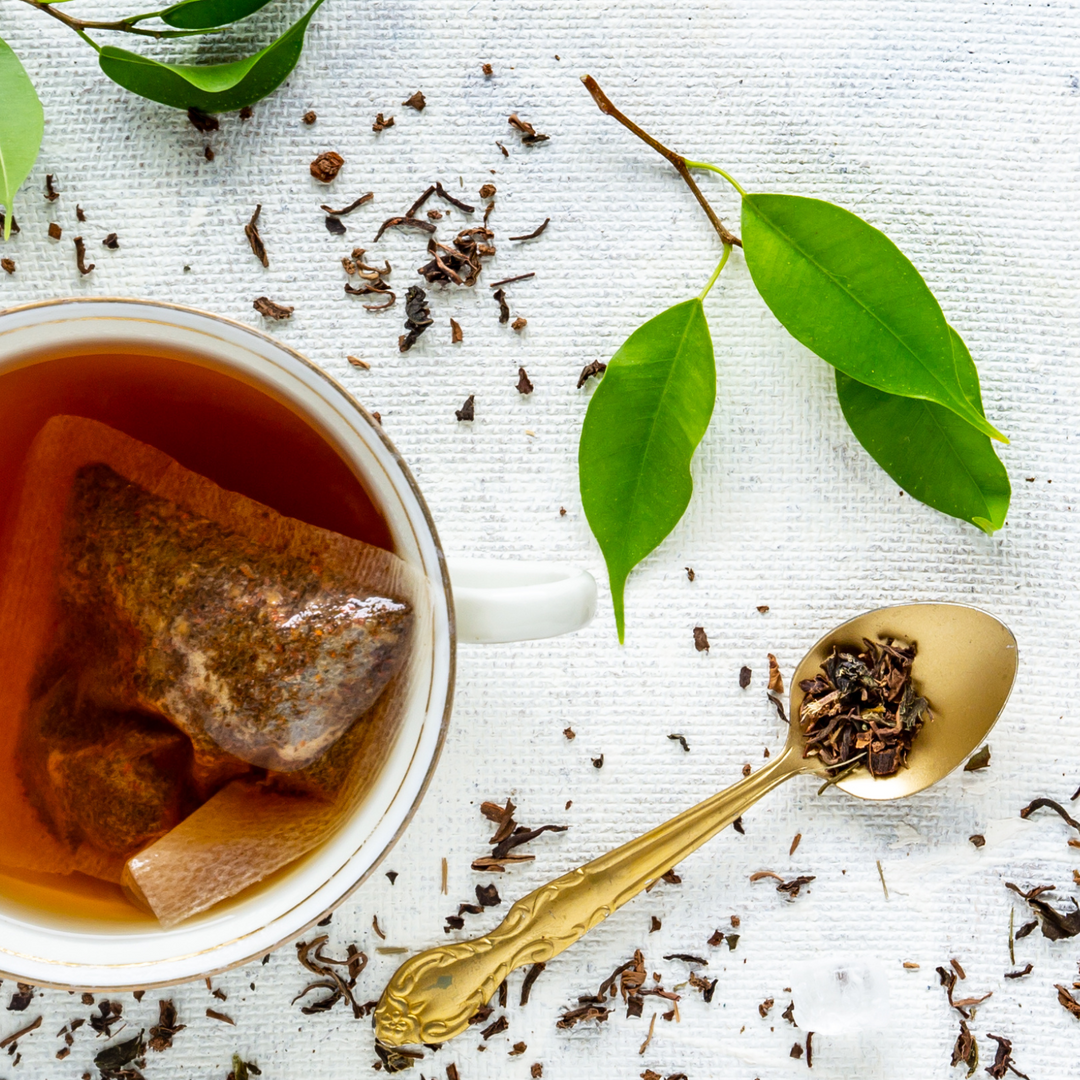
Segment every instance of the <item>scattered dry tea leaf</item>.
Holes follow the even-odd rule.
[[[687,740],[683,734],[673,733],[667,736],[669,740],[676,741],[680,744],[684,752],[689,752],[690,748]]]
[[[54,174],[46,174],[45,185],[46,189],[44,195],[45,199],[49,201],[54,201],[59,198],[59,193],[55,188],[54,179]]]
[[[8,257],[4,257],[3,259],[0,259],[0,267],[9,275],[14,274],[16,270],[16,265],[14,260]]]
[[[410,107],[419,112],[425,108],[426,102],[426,98],[422,92],[418,91],[403,101],[402,105]]]
[[[604,755],[602,752],[599,757],[591,758],[592,763],[594,768],[599,769],[603,768],[604,760]]]
[[[317,180],[324,183],[329,183],[334,180],[345,163],[343,157],[335,151],[327,151],[320,154],[310,163],[309,170],[311,175]]]
[[[395,125],[395,121],[393,116],[386,118],[382,112],[379,112],[372,126],[372,132],[379,133]]]
[[[789,1056],[796,1059],[801,1059],[803,1055],[803,1048],[801,1043],[797,1042],[791,1048]]]
[[[406,293],[406,319],[404,324],[407,334],[399,336],[399,351],[405,352],[412,348],[418,339],[434,321],[427,303],[425,290],[417,286],[410,286]]]
[[[1021,818],[1026,819],[1036,810],[1043,808],[1050,808],[1056,813],[1068,824],[1080,832],[1080,823],[1076,820],[1058,803],[1052,799],[1040,797],[1035,799],[1020,811]]]
[[[244,227],[244,231],[249,243],[252,252],[265,268],[269,266],[268,256],[262,239],[258,229],[258,221],[261,211],[261,203],[257,205],[249,221]]]
[[[230,1025],[235,1026],[235,1020],[226,1014],[210,1008],[206,1008],[206,1016],[208,1017]]]
[[[205,134],[220,129],[220,122],[216,116],[203,112],[191,106],[187,111],[188,118],[192,125],[200,132]]]
[[[989,744],[985,744],[971,756],[965,764],[963,771],[968,772],[977,771],[988,767],[991,760],[991,752]]]
[[[576,734],[572,728],[568,727],[563,730],[564,737],[569,741],[571,741],[576,738]]]
[[[59,240],[62,235],[62,228],[56,223],[54,222],[49,224],[47,232],[49,237],[54,240]]]
[[[324,219],[324,223],[327,230],[331,235],[341,236],[346,234],[347,230],[346,226],[342,223],[338,217],[327,215]]]
[[[658,931],[662,929],[662,923],[660,919],[655,916],[651,916],[651,919],[649,932],[650,934]]]
[[[758,605],[756,609],[759,613],[763,615],[767,613],[771,608],[767,605]]]
[[[519,377],[516,386],[519,393],[523,395],[527,395],[533,393],[534,387],[528,376],[524,367],[519,367]]]
[[[740,688],[745,689],[749,687],[752,679],[752,669],[745,665],[740,668],[739,679],[739,684]]]
[[[215,158],[215,153],[208,143],[204,148],[204,158],[208,161],[212,162]]]
[[[523,317],[519,317],[515,319],[511,325],[513,330],[519,333],[527,327],[527,320]]]
[[[491,63],[484,63],[480,66],[482,67],[482,72],[485,77],[491,77],[493,74],[493,69]]]
[[[455,410],[455,416],[459,422],[470,422],[475,420],[475,395],[470,394],[465,401],[460,409]]]
[[[795,834],[789,850],[789,856],[793,855],[801,842],[802,836],[801,832]]]
[[[770,997],[766,999],[760,1004],[758,1006],[758,1011],[761,1018],[765,1019],[772,1008],[774,1004],[774,999]]]
[[[95,269],[95,264],[91,263],[88,266],[85,261],[86,249],[83,238],[80,236],[74,238],[73,242],[76,254],[76,264],[81,274],[85,276]]]
[[[496,186],[489,182],[481,186],[479,190],[479,196],[484,199],[492,198],[496,194],[497,190]]]
[[[1018,979],[1030,974],[1033,970],[1033,966],[1029,961],[1023,969],[1005,973],[1004,977],[1008,979]]]
[[[768,687],[768,691],[783,694],[784,690],[784,686],[782,677],[778,663],[775,656],[769,652],[768,657],[769,668]]]
[[[368,192],[361,196],[345,207],[339,210],[335,210],[326,204],[321,204],[320,208],[327,214],[339,217],[347,215],[366,203],[373,199],[374,193]]]
[[[696,577],[694,569],[691,567],[684,567],[686,572],[688,581],[694,582]]]
[[[361,368],[369,371],[371,366],[369,362],[361,358],[349,354],[346,358],[350,365]]]
[[[520,1000],[520,1004],[523,1008],[528,1002],[532,988],[536,980],[546,967],[546,963],[542,962],[533,963],[526,974],[522,984]]]
[[[719,947],[724,942],[725,936],[721,930],[716,929],[707,941],[707,945],[711,947]]]
[[[78,222],[83,223],[87,220],[85,213],[80,204],[76,204],[76,216]]]
[[[451,332],[451,342],[455,344],[463,342],[463,332],[459,323],[452,318],[449,320]]]
[[[531,123],[523,120],[515,114],[511,114],[508,119],[508,123],[518,131],[520,135],[522,143],[526,145],[536,144],[548,140],[549,136],[537,132]]]
[[[159,1016],[158,1023],[150,1028],[149,1033],[150,1037],[147,1044],[150,1050],[160,1053],[171,1046],[173,1036],[185,1029],[186,1025],[177,1023],[177,1010],[172,1000],[159,1000]]]
[[[509,241],[525,241],[534,239],[540,236],[545,230],[551,219],[547,217],[543,223],[531,232],[527,234],[509,237]]]
[[[904,961],[902,965],[904,969],[911,970],[919,970],[920,966],[917,962],[909,961]]]
[[[1012,1045],[1011,1041],[988,1032],[985,1037],[993,1040],[998,1044],[994,1062],[984,1070],[995,1080],[1003,1080],[1010,1071],[1024,1080],[1029,1080],[1026,1076],[1016,1068],[1012,1061]]]
[[[254,114],[254,109],[250,106],[245,106],[239,110],[239,116],[242,121],[245,121],[251,118]]]
[[[973,844],[974,847],[978,848],[982,848],[986,843],[985,837],[981,834],[972,834],[969,838],[969,842]]]
[[[510,321],[510,310],[505,298],[505,291],[500,288],[493,295],[493,297],[499,305],[500,311],[499,320],[500,324],[504,324]]]
[[[1042,894],[1055,890],[1055,886],[1039,886],[1027,891],[1022,890],[1012,882],[1006,882],[1006,887],[1024,898],[1035,913],[1044,937],[1054,940],[1060,940],[1077,936],[1080,932],[1080,904],[1073,898],[1074,911],[1060,912],[1041,898]],[[1028,923],[1015,934],[1017,939],[1027,936],[1034,927]]]
[[[288,320],[294,311],[294,307],[277,303],[264,296],[257,298],[253,303],[253,308],[265,317],[277,320]]]
[[[742,774],[744,778],[750,776],[752,772],[752,767],[749,763],[745,763],[742,768]]]
[[[302,119],[303,123],[310,126],[316,122],[317,118],[317,114],[313,110],[309,110],[303,115]]]
[[[596,359],[585,366],[582,370],[578,378],[577,385],[577,389],[581,389],[590,378],[597,377],[603,374],[606,370],[607,364]]]
[[[527,1044],[524,1042],[517,1042],[509,1052],[508,1056],[518,1056],[524,1053],[527,1049]]]
[[[693,637],[695,649],[699,652],[704,651],[708,652],[710,648],[708,637],[703,627],[697,626],[693,628]]]
[[[534,271],[517,275],[492,283],[489,287],[493,289],[497,288],[501,286],[521,281],[530,279],[536,276]]]
[[[105,237],[102,242],[103,246],[111,250],[116,250],[119,248],[118,233],[112,232]]]

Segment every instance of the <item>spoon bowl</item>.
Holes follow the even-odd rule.
[[[934,718],[925,724],[912,744],[906,767],[889,777],[875,777],[863,766],[835,784],[858,798],[877,801],[909,796],[927,788],[953,771],[984,741],[1007,702],[1017,670],[1018,654],[1015,636],[1002,622],[980,609],[952,603],[918,603],[881,608],[855,617],[827,633],[808,651],[796,669],[790,685],[791,737],[802,751],[802,733],[797,722],[804,695],[798,684],[813,677],[834,649],[860,645],[863,639],[894,640],[917,645],[918,651],[912,671],[914,686],[928,701]]]
[[[800,773],[827,775],[818,757],[806,757],[799,717],[803,694],[798,684],[812,677],[835,647],[859,646],[863,639],[893,639],[918,648],[911,675],[918,691],[928,700],[934,718],[925,722],[911,746],[907,766],[894,775],[877,779],[863,766],[835,783],[858,798],[877,800],[904,797],[923,790],[955,769],[985,739],[1008,699],[1017,668],[1017,648],[1014,636],[1000,621],[985,612],[958,604],[926,603],[881,608],[845,622],[818,641],[798,665],[791,684],[791,714],[786,748],[764,767],[641,836],[517,900],[499,927],[481,938],[442,945],[409,958],[391,978],[373,1015],[377,1039],[386,1047],[443,1042],[467,1030],[471,1017],[491,998],[510,971],[522,965],[547,962],[736,819],[777,785]]]

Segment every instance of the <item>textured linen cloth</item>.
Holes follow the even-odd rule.
[[[4,248],[19,269],[0,276],[0,306],[65,295],[123,295],[178,301],[262,327],[324,367],[374,410],[418,477],[448,553],[560,559],[590,569],[601,583],[600,614],[588,629],[560,640],[460,649],[456,707],[440,767],[410,829],[374,877],[337,911],[327,932],[338,956],[351,941],[373,957],[355,993],[375,999],[400,958],[375,947],[421,948],[491,929],[513,899],[727,785],[781,747],[785,731],[764,695],[769,650],[789,675],[807,647],[837,622],[880,604],[936,599],[976,603],[1008,622],[1020,641],[1021,666],[1013,697],[991,740],[993,764],[899,803],[866,804],[803,779],[787,784],[679,867],[682,885],[663,884],[626,906],[549,965],[520,1009],[520,972],[510,978],[509,1030],[484,1041],[476,1028],[418,1065],[412,1076],[525,1077],[541,1062],[544,1078],[787,1077],[807,1070],[789,1051],[807,1035],[781,1018],[798,964],[835,956],[868,957],[886,973],[891,1001],[883,1032],[815,1037],[812,1076],[946,1077],[958,1022],[933,969],[957,956],[967,973],[957,997],[993,992],[972,1023],[986,1065],[993,1057],[988,1031],[1013,1039],[1016,1067],[1034,1078],[1076,1076],[1077,1021],[1059,1006],[1053,985],[1076,978],[1077,946],[1032,935],[1016,943],[1016,968],[1032,962],[1032,975],[1006,981],[1010,909],[1019,928],[1029,913],[1003,883],[1056,884],[1059,907],[1073,891],[1071,829],[1048,811],[1021,822],[1017,811],[1038,794],[1066,801],[1080,778],[1077,738],[1080,402],[1078,380],[1080,8],[1071,2],[865,0],[585,3],[329,0],[314,17],[297,71],[244,123],[233,113],[204,136],[182,114],[129,95],[102,76],[87,45],[42,13],[2,0],[0,27],[39,87],[47,119],[42,155],[15,208],[23,232]],[[666,163],[596,108],[578,81],[588,71],[631,117],[688,157],[722,164],[747,187],[832,199],[885,230],[918,266],[978,361],[987,415],[1013,442],[1001,451],[1015,489],[1007,526],[991,539],[904,496],[849,434],[835,399],[832,370],[787,336],[757,296],[738,251],[705,304],[716,346],[719,395],[712,423],[694,462],[695,498],[684,520],[629,581],[626,646],[617,645],[603,565],[577,498],[576,443],[591,387],[574,388],[583,365],[609,356],[641,321],[703,288],[720,245],[689,192]],[[225,1003],[199,983],[123,1001],[127,1036],[156,1022],[159,997],[173,997],[185,1030],[146,1064],[147,1078],[225,1077],[234,1051],[259,1064],[264,1077],[348,1079],[371,1072],[372,1030],[344,1009],[305,1017],[291,1000],[309,980],[288,945],[267,960],[214,978]],[[428,290],[435,323],[409,354],[397,352],[405,289],[424,260],[425,237],[394,230],[372,245],[375,228],[436,179],[475,205],[481,184],[496,184],[496,255],[475,289]],[[644,1016],[557,1030],[557,1016],[639,949],[667,988],[686,982],[688,966],[663,954],[706,955],[713,1001],[683,986],[678,1021],[657,1019],[651,1045],[638,1054],[662,998],[647,998]],[[90,1010],[63,991],[41,991],[22,1014],[2,1011],[0,1035],[43,1013],[11,1076],[79,1078],[105,1043],[83,1026],[64,1061],[54,1032]],[[512,795],[524,824],[569,823],[529,845],[537,860],[492,876],[469,870],[492,831],[478,804]],[[228,59],[254,51],[301,14],[303,4],[285,0],[212,43],[122,44],[155,54]],[[375,315],[344,293],[340,258],[356,245],[392,263],[398,305]],[[447,936],[443,918],[493,880],[504,899]],[[488,282],[532,270],[537,277],[507,289],[522,334],[499,322]],[[758,869],[816,877],[794,902],[748,876]],[[331,237],[318,204],[344,205],[370,189],[376,196]],[[309,177],[308,161],[331,148],[347,163],[329,188]],[[258,201],[270,269],[253,259],[242,229]],[[269,325],[251,307],[261,294],[296,307],[291,321]],[[701,185],[737,231],[737,202],[717,177]],[[515,111],[551,140],[525,148],[506,120]],[[705,944],[734,914],[741,920],[736,951]],[[97,269],[82,278],[70,242],[84,235]],[[446,212],[441,238],[478,219],[433,201]],[[70,10],[95,17],[131,11],[84,0]],[[476,422],[457,423],[453,411],[474,393]],[[509,243],[548,217],[552,223],[538,241]],[[422,114],[399,104],[418,89],[428,98]],[[45,173],[56,173],[60,199],[43,200]],[[522,365],[536,387],[529,397],[514,389]],[[370,126],[380,110],[397,124],[377,135]],[[712,648],[695,651],[693,627],[704,626]],[[464,327],[463,344],[450,344],[449,317]],[[440,895],[441,858],[449,860],[449,895]],[[204,1016],[207,1006],[231,1015],[235,1027]],[[45,237],[51,220],[65,228],[59,244]],[[740,666],[754,669],[750,688],[739,690]]]

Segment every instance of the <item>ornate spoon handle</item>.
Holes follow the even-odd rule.
[[[376,1037],[387,1046],[445,1042],[466,1030],[470,1017],[491,998],[508,973],[521,965],[550,960],[746,811],[756,801],[790,776],[813,768],[791,744],[784,752],[756,773],[687,810],[644,835],[564,875],[515,902],[499,927],[479,939],[441,946],[413,956],[400,967],[389,982],[374,1013]]]

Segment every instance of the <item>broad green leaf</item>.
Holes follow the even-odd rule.
[[[274,90],[290,73],[300,57],[308,24],[324,0],[317,0],[306,14],[277,40],[258,53],[243,60],[217,65],[195,65],[165,64],[113,46],[104,46],[99,53],[99,64],[106,75],[125,88],[148,99],[180,109],[195,108],[208,113],[232,111],[254,103]]]
[[[43,134],[44,119],[42,106],[28,75],[12,49],[0,37],[0,169],[0,201],[6,211],[4,219],[4,241],[9,238],[13,217],[13,202],[17,190],[28,176],[37,157]]]
[[[1009,479],[988,438],[950,410],[929,401],[891,395],[862,384],[837,369],[836,382],[840,404],[851,430],[871,456],[905,491],[928,505],[992,533],[1003,526],[1012,493]],[[967,397],[982,412],[978,373],[966,345],[950,326],[957,374]]]
[[[198,30],[217,28],[240,20],[252,14],[268,4],[271,0],[183,0],[160,12],[160,18],[167,24],[176,28]]]
[[[949,328],[940,307],[916,268],[883,233],[837,205],[814,199],[777,194],[749,194],[742,199],[742,236],[747,264],[758,291],[777,318],[794,337],[840,371],[858,381],[886,393],[935,402],[956,413],[990,437],[1007,442],[964,394],[954,366]]]
[[[690,461],[708,425],[716,398],[716,379],[712,341],[699,297],[674,306],[639,327],[616,352],[588,407],[579,444],[579,480],[584,512],[606,559],[620,643],[624,637],[624,586],[631,569],[661,543],[683,515],[692,493]]]

